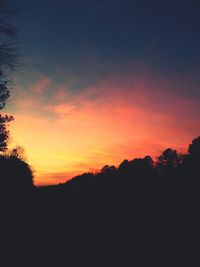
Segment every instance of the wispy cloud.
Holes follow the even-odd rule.
[[[199,101],[194,98],[188,98],[181,89],[186,87],[186,82],[179,79],[166,79],[154,73],[143,75],[113,75],[108,79],[102,81],[78,91],[74,92],[68,84],[58,85],[49,77],[42,77],[27,88],[17,87],[15,103],[13,110],[16,120],[11,126],[13,139],[18,143],[25,146],[30,163],[36,168],[36,183],[46,183],[63,181],[75,174],[95,168],[99,168],[106,164],[118,164],[125,158],[131,158],[149,154],[156,155],[167,146],[175,147],[183,151],[192,138],[199,134],[200,128],[198,121],[200,110]]]

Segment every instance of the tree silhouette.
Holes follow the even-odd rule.
[[[33,191],[34,188],[33,183],[33,176],[32,171],[30,167],[27,163],[20,159],[15,156],[10,156],[6,157],[4,156],[0,156],[0,167],[1,165],[0,172],[0,195],[30,195]]]
[[[14,27],[10,25],[7,21],[12,11],[8,8],[7,1],[0,1],[0,109],[3,109],[10,94],[8,86],[8,81],[9,75],[15,68],[17,63],[16,40],[16,32]],[[4,151],[7,149],[7,145],[9,137],[9,132],[7,128],[8,123],[14,119],[12,116],[4,115],[3,117],[0,113],[0,151]]]
[[[17,65],[17,57],[16,36],[16,31],[14,27],[10,24],[8,22],[9,17],[13,14],[12,10],[8,6],[7,1],[3,1],[1,0],[0,3],[0,109],[1,109],[5,106],[6,102],[10,95],[8,85],[10,81],[9,78],[10,74],[16,69]]]
[[[133,177],[141,176],[145,177],[153,172],[153,160],[150,156],[146,156],[143,158],[137,158],[130,161],[126,160],[123,161],[119,166],[118,170],[121,175],[128,176],[135,176]]]
[[[14,156],[21,160],[25,162],[27,159],[26,154],[25,156],[25,151],[23,147],[18,145],[19,146],[17,146],[11,150],[10,155],[10,156]]]
[[[0,57],[1,75],[4,77],[7,73],[7,71],[11,70],[13,71],[16,66],[17,60],[17,56],[16,37],[16,31],[15,27],[8,22],[8,20],[13,14],[14,13],[12,9],[8,5],[7,1],[3,1],[1,0],[0,3]]]
[[[106,165],[101,169],[101,173],[105,175],[111,175],[115,174],[117,170],[115,166],[114,165],[112,166]]]
[[[165,171],[169,171],[175,168],[179,165],[180,160],[177,151],[170,148],[169,148],[162,152],[162,153],[158,158],[157,162],[156,163],[158,170],[162,172]]]
[[[10,134],[7,128],[8,124],[15,118],[12,116],[4,115],[0,114],[0,193],[4,195],[32,192],[33,188],[33,176],[32,171],[30,167],[25,161],[24,150],[19,146],[15,148],[8,152],[7,153]],[[16,31],[14,27],[8,23],[8,20],[13,13],[11,9],[8,5],[8,1],[4,1],[0,0],[0,110],[4,108],[8,99],[10,95],[10,89],[9,84],[11,83],[10,76],[16,68],[18,62],[17,58],[16,37]]]
[[[7,127],[8,123],[14,119],[12,116],[7,116],[9,115],[2,116],[0,113],[0,152],[5,152],[7,149],[7,147],[9,139],[9,130],[8,132]]]
[[[5,105],[6,102],[10,95],[9,91],[6,85],[6,82],[1,82],[0,80],[0,109],[2,109]],[[0,72],[0,76],[1,78],[1,74]]]
[[[189,149],[188,150],[190,157],[197,159],[199,159],[200,161],[200,136],[198,137],[194,139],[193,138],[192,144],[189,145]]]

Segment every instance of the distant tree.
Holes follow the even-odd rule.
[[[145,156],[143,159],[144,164],[145,162],[145,166],[150,167],[148,168],[153,168],[154,161],[153,161],[152,157],[148,155],[149,156]]]
[[[190,143],[188,150],[190,157],[197,159],[200,159],[200,136],[198,137],[194,139],[193,140],[191,145]]]
[[[123,161],[119,166],[118,171],[120,175],[131,178],[132,180],[133,176],[135,178],[147,178],[153,175],[154,169],[154,164],[153,160],[150,156],[146,156],[143,158],[137,158],[130,161],[126,160]]]
[[[133,159],[133,160],[129,162],[131,172],[136,174],[136,176],[140,176],[147,177],[153,169],[153,161],[151,157],[150,156],[146,156],[143,158],[139,158]]]
[[[165,171],[168,170],[175,168],[179,165],[180,161],[179,155],[178,155],[177,151],[170,148],[169,148],[162,152],[162,153],[158,158],[157,162],[156,163],[158,170],[162,171],[165,170]]]
[[[117,170],[115,166],[112,166],[106,165],[101,169],[101,173],[105,175],[111,175],[115,173],[116,173]]]
[[[118,171],[119,170],[120,171],[121,169],[121,171],[125,170],[128,166],[129,161],[126,159],[119,165]]]

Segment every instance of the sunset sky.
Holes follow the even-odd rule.
[[[118,166],[121,161],[147,155],[158,156],[164,149],[171,147],[185,153],[192,139],[200,134],[200,1],[153,1],[103,0],[99,1],[29,0],[9,0],[18,9],[13,23],[18,31],[20,62],[19,70],[16,74],[10,99],[4,111],[16,118],[10,125],[13,146],[20,145],[24,147],[30,164],[35,171],[35,184],[53,184],[63,182],[71,177],[84,172],[98,170],[106,164]]]

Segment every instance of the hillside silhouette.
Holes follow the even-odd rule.
[[[44,257],[45,263],[51,263],[51,253],[65,256],[57,256],[56,261],[63,260],[67,261],[64,243],[68,242],[76,254],[83,255],[89,251],[89,260],[93,256],[110,263],[119,258],[122,252],[131,253],[124,259],[128,261],[139,262],[141,267],[147,262],[154,262],[156,266],[160,266],[160,262],[168,263],[167,267],[175,258],[177,262],[184,262],[191,263],[193,258],[188,254],[191,248],[193,255],[195,247],[193,237],[197,238],[197,231],[199,227],[198,211],[199,207],[200,147],[200,137],[194,139],[188,148],[188,153],[183,155],[172,149],[167,149],[154,161],[150,156],[123,161],[118,168],[114,166],[104,166],[99,173],[85,173],[75,177],[63,184],[39,187],[33,185],[33,175],[28,164],[17,156],[0,156],[1,182],[0,187],[1,199],[23,199],[22,203],[12,201],[5,211],[12,211],[9,221],[12,227],[19,221],[17,228],[23,232],[25,226],[28,230],[29,242],[34,240],[41,251],[46,251],[48,256]],[[25,236],[24,245],[28,237]]]
[[[37,190],[41,192],[39,193],[49,196],[58,196],[63,197],[68,194],[74,193],[75,194],[94,194],[95,196],[102,195],[115,196],[120,198],[121,195],[137,195],[139,191],[145,192],[148,196],[151,192],[164,194],[168,192],[179,194],[183,193],[184,190],[195,190],[195,184],[198,183],[200,171],[200,137],[194,139],[190,145],[189,145],[187,154],[179,154],[176,150],[169,148],[162,152],[162,154],[154,161],[150,156],[146,156],[143,158],[137,158],[129,161],[125,159],[118,167],[105,165],[99,173],[85,173],[75,177],[69,181],[63,184],[52,186],[42,187]]]
[[[155,161],[149,155],[142,158],[136,158],[132,160],[124,160],[118,167],[105,165],[98,173],[84,173],[71,179],[65,183],[56,185],[37,187],[34,186],[34,176],[30,166],[16,153],[7,156],[3,155],[0,156],[0,169],[1,171],[0,196],[18,196],[49,199],[56,199],[92,197],[98,200],[104,199],[122,199],[127,197],[146,196],[152,197],[156,195],[160,197],[167,197],[170,195],[175,197],[179,195],[186,196],[190,194],[196,190],[199,182],[200,172],[200,137],[196,137],[189,146],[187,154],[179,154],[176,150],[169,148],[162,152]]]

